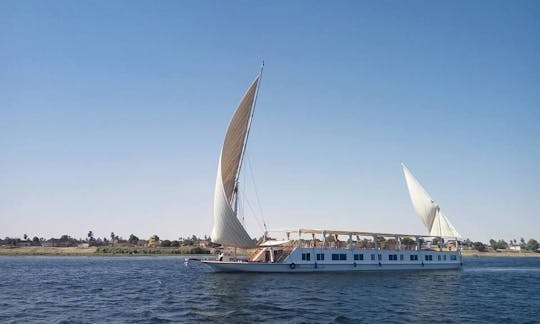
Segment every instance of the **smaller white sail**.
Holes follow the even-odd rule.
[[[459,238],[461,237],[455,228],[441,211],[439,206],[435,202],[406,166],[402,162],[402,166],[412,204],[416,212],[420,217],[428,230],[430,235],[434,236]]]
[[[430,235],[435,236],[446,237],[450,237],[461,238],[460,234],[457,231],[440,209],[441,208],[437,208],[437,213],[435,217],[434,223],[430,231]]]

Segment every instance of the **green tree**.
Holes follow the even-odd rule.
[[[170,247],[171,245],[171,241],[169,240],[164,240],[162,241],[161,242],[161,247]]]
[[[502,240],[494,241],[496,240],[492,239],[489,241],[491,246],[494,250],[502,249],[506,249],[508,248],[508,244],[506,241]]]
[[[336,238],[332,235],[328,235],[327,237],[326,235],[326,241],[327,243],[336,242]]]
[[[139,240],[139,238],[133,234],[130,234],[130,236],[128,240],[129,243],[133,245],[137,245]]]
[[[401,240],[401,244],[404,246],[408,246],[408,247],[412,246],[416,246],[416,241],[411,238],[407,237],[406,237],[402,239]]]
[[[526,245],[526,249],[528,250],[537,251],[539,247],[539,244],[537,240],[530,238]]]
[[[28,239],[28,238],[27,234],[25,234],[24,233],[23,238],[26,242]]]
[[[481,252],[485,252],[486,250],[486,246],[481,242],[474,242],[473,244],[473,248],[478,251]]]
[[[93,231],[89,231],[87,235],[88,239],[88,241],[92,241],[94,240],[94,236]]]
[[[33,246],[37,246],[41,245],[40,242],[39,238],[36,236],[34,236],[32,240],[32,244]]]

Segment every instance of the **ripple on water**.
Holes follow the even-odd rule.
[[[327,322],[340,323],[363,322],[525,322],[538,318],[539,300],[536,296],[540,281],[540,259],[480,258],[466,259],[464,271],[386,273],[302,274],[223,274],[210,272],[204,264],[196,263],[185,266],[182,257],[93,258],[49,257],[32,258],[0,257],[0,267],[3,277],[0,287],[0,323],[21,322],[89,323],[104,322],[165,323],[170,322]]]

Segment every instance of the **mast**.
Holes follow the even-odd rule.
[[[264,61],[262,61],[260,71],[256,79],[258,79],[257,83],[257,87],[255,93],[255,95],[251,109],[247,130],[242,149],[239,163],[235,178],[234,197],[235,201],[234,208],[234,212],[237,213],[238,211],[238,195],[239,179],[240,173],[244,158],[251,127],[252,122],[254,114],[256,103],[258,97],[258,93],[262,76],[264,65]]]

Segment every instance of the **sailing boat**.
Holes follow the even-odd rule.
[[[439,206],[430,196],[427,192],[413,175],[409,169],[402,162],[402,167],[412,203],[416,212],[420,217],[425,225],[430,235],[437,237],[446,237],[461,238],[461,236],[447,218],[442,212]]]
[[[215,271],[228,272],[315,272],[338,271],[368,271],[456,269],[461,268],[461,254],[458,238],[448,239],[443,246],[441,236],[448,233],[447,229],[452,227],[436,205],[430,207],[428,221],[430,233],[425,235],[382,233],[359,231],[313,229],[284,230],[278,232],[285,235],[280,239],[268,239],[268,230],[264,234],[265,241],[256,245],[238,218],[239,178],[260,84],[262,68],[242,98],[229,124],[219,158],[214,198],[214,225],[211,236],[212,243],[220,244],[224,248],[234,249],[234,253],[228,252],[221,253],[216,260],[201,260]],[[249,258],[236,256],[236,248],[242,248],[251,251]],[[431,249],[431,245],[424,243],[437,238],[439,243],[438,249]],[[430,231],[436,226],[444,228],[445,232]]]

